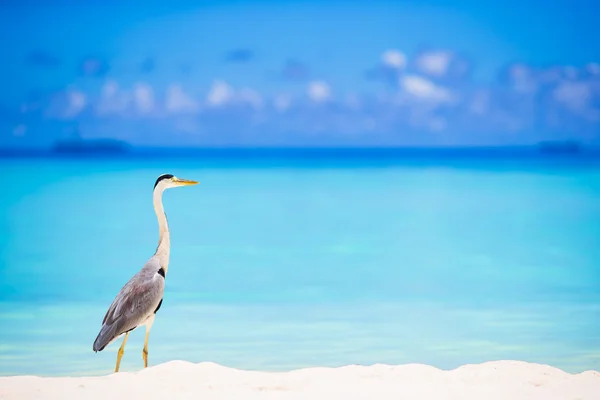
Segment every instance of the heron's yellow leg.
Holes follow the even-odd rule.
[[[144,368],[146,368],[148,365],[148,342],[150,330],[148,329],[146,330],[145,341],[143,351]]]
[[[147,320],[146,325],[146,329],[145,340],[142,354],[144,362],[144,367],[145,369],[148,365],[148,343],[150,331],[152,327],[154,321],[155,315],[153,315]]]
[[[124,353],[124,349],[128,338],[129,332],[126,333],[121,346],[118,351],[116,364],[115,371],[116,372],[120,371],[119,370],[121,359]]]

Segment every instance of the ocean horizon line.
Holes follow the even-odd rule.
[[[250,159],[254,160],[267,159],[327,160],[344,159],[352,160],[359,159],[387,160],[420,159],[545,159],[553,158],[570,159],[600,159],[600,146],[583,146],[573,147],[558,145],[547,147],[536,145],[492,146],[301,146],[193,146],[139,146],[124,144],[125,146],[72,148],[63,149],[34,147],[26,148],[0,148],[0,158],[117,158],[124,159],[133,158],[164,157],[218,159]]]

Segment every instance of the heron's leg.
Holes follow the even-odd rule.
[[[120,347],[118,351],[116,364],[115,371],[116,372],[120,371],[119,370],[121,359],[124,353],[124,349],[128,338],[129,332],[127,332]]]
[[[152,327],[153,321],[154,323],[154,315],[147,321],[146,326],[146,330],[144,346],[142,354],[144,362],[144,367],[145,369],[148,365],[148,343],[150,331]]]
[[[142,354],[144,362],[144,367],[145,369],[148,365],[148,343],[149,333],[150,333],[149,329],[146,329],[145,341],[143,350]]]

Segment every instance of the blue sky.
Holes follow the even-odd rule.
[[[540,140],[573,138],[592,143],[600,142],[600,40],[600,26],[594,16],[600,14],[600,6],[591,1],[508,1],[501,3],[470,1],[181,1],[25,1],[0,4],[0,43],[4,60],[0,67],[0,146],[44,146],[76,129],[85,137],[115,137],[143,145],[449,145],[533,143]]]

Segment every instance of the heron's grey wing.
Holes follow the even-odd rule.
[[[156,273],[151,273],[143,269],[140,273],[136,274],[120,291],[109,308],[104,318],[102,328],[95,341],[93,347],[94,351],[100,351],[112,341],[124,333],[132,330],[142,323],[156,311],[162,299],[164,291],[164,281],[163,277]]]

